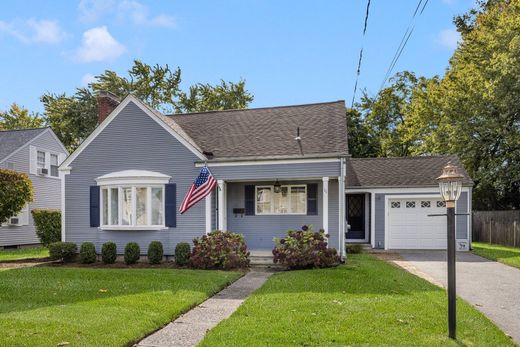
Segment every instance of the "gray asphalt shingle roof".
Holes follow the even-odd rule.
[[[463,184],[472,186],[473,182],[456,156],[419,156],[417,157],[379,158],[352,158],[347,160],[347,164],[346,187],[406,187],[437,186],[436,178],[441,175],[443,167],[450,161],[461,169],[461,172],[465,177]]]
[[[49,128],[36,128],[34,129],[11,130],[5,131],[0,131],[0,161],[25,144],[44,131]]]
[[[331,102],[301,105],[206,112],[200,113],[179,114],[166,116],[180,126],[184,131],[203,151],[213,153],[214,158],[239,158],[256,157],[254,158],[301,156],[300,148],[295,138],[299,126],[301,141],[304,156],[331,154],[340,154],[344,155],[348,153],[345,107],[344,101]]]

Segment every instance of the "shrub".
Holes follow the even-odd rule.
[[[191,267],[203,269],[223,269],[244,268],[249,266],[249,254],[243,236],[229,231],[213,231],[213,232],[193,240],[193,249],[190,258]]]
[[[50,244],[61,240],[61,211],[53,209],[34,209],[31,211],[36,229],[36,233],[41,243],[46,247]]]
[[[318,232],[314,232],[310,226],[303,226],[301,230],[289,230],[286,237],[281,239],[275,239],[276,245],[272,252],[274,257],[273,259],[274,263],[278,263],[286,265],[291,269],[317,268],[334,266],[338,264],[340,259],[335,248],[327,248],[327,237],[322,229]]]
[[[63,242],[54,242],[49,245],[49,255],[52,260],[61,260],[65,262],[69,262],[75,257],[77,250],[77,244],[70,242]]]
[[[33,193],[32,182],[27,174],[5,169],[0,169],[0,224],[6,222],[8,218],[18,214],[23,209],[27,202],[33,201]]]
[[[355,254],[362,253],[363,249],[363,246],[360,244],[348,244],[346,248],[346,252],[350,254]]]
[[[103,263],[107,264],[111,264],[115,263],[117,256],[117,248],[115,243],[113,242],[105,242],[102,246],[101,255]]]
[[[140,249],[139,245],[135,242],[130,242],[125,246],[124,255],[124,260],[127,265],[133,264],[137,263],[140,257]]]
[[[163,246],[161,242],[159,241],[152,241],[149,245],[147,254],[149,263],[152,264],[158,264],[162,261],[163,257]]]
[[[191,249],[190,248],[190,244],[183,242],[176,244],[175,251],[175,261],[177,265],[182,266],[187,265],[189,262]]]
[[[94,263],[96,260],[97,256],[95,246],[92,242],[83,242],[80,248],[79,254],[80,262],[86,264]]]

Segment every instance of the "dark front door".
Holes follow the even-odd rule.
[[[348,194],[346,201],[347,202],[346,211],[347,222],[350,226],[350,229],[347,234],[347,239],[365,239],[365,194]]]

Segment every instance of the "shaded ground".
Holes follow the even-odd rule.
[[[263,287],[258,290],[229,318],[210,331],[202,342],[201,346],[323,346],[367,345],[374,346],[428,346],[447,345],[508,346],[514,344],[489,319],[462,300],[458,300],[458,342],[451,341],[447,336],[447,300],[445,291],[416,276],[367,254],[350,255],[347,265],[326,269],[283,272],[272,275]]]

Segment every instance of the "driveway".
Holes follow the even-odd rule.
[[[457,272],[457,295],[472,304],[489,318],[518,344],[520,344],[520,270],[503,264],[486,259],[469,252],[458,252],[456,268]],[[447,268],[445,251],[398,251],[402,261],[395,261],[400,265],[435,284],[440,284],[445,287],[447,286]]]

